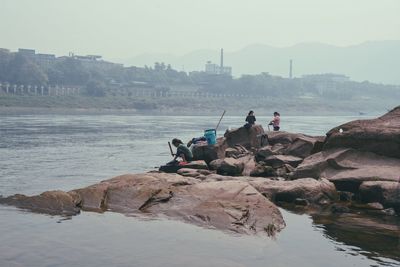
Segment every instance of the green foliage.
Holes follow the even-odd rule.
[[[61,60],[51,67],[48,71],[49,80],[50,84],[74,85],[85,85],[90,79],[90,73],[82,64],[79,60],[72,58],[66,58]]]
[[[11,54],[7,55],[3,54],[0,58],[0,74],[1,80],[7,81],[11,83],[15,83],[29,85],[43,85],[48,82],[48,78],[45,72],[37,65],[23,56],[19,54]]]
[[[83,94],[87,96],[118,96],[119,92],[132,97],[136,89],[144,91],[149,90],[157,93],[171,91],[176,87],[185,89],[194,88],[200,92],[216,94],[239,95],[264,98],[264,97],[280,99],[322,99],[335,101],[384,98],[400,98],[400,87],[388,85],[349,81],[336,82],[332,80],[315,80],[303,78],[288,79],[266,73],[255,75],[243,75],[237,79],[227,75],[218,75],[197,71],[189,74],[173,69],[171,65],[160,62],[155,62],[153,67],[124,67],[106,62],[86,61],[70,57],[57,58],[53,64],[45,67],[37,65],[34,60],[25,57],[18,53],[11,53],[0,51],[0,82],[6,82],[14,84],[31,85],[48,85],[75,86],[84,88]]]
[[[106,84],[105,86],[104,82],[97,80],[91,80],[86,84],[85,91],[85,95],[90,96],[100,97],[105,96]]]

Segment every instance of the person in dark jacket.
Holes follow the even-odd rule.
[[[254,111],[250,110],[245,120],[246,122],[247,123],[243,126],[247,129],[251,128],[255,123],[256,119],[254,115]]]
[[[176,158],[180,158],[184,161],[189,162],[193,160],[193,155],[190,149],[185,145],[183,143],[180,139],[175,138],[172,140],[172,144],[176,147],[177,147],[177,151],[173,161],[175,161],[178,159]]]

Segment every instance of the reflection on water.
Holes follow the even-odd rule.
[[[360,254],[365,255],[377,261],[381,262],[383,257],[389,257],[400,261],[400,218],[396,216],[378,216],[370,214],[367,216],[361,213],[345,213],[343,214],[330,214],[326,215],[322,214],[317,214],[313,215],[314,224],[319,225],[323,231],[324,235],[337,242],[343,243],[353,248],[350,254]],[[342,248],[338,247],[339,251]]]
[[[84,212],[80,215],[60,222],[60,218],[23,212],[10,208],[0,207],[0,217],[7,219],[0,222],[2,241],[0,245],[0,266],[193,266],[261,266],[316,266],[376,266],[380,264],[396,266],[396,261],[385,258],[375,261],[363,255],[363,251],[352,246],[323,237],[323,229],[311,226],[311,218],[305,215],[297,215],[282,210],[284,218],[288,223],[287,227],[275,240],[261,237],[231,235],[218,231],[205,229],[191,225],[169,220],[159,220],[143,221],[136,218],[129,218],[117,213],[109,213],[101,214]],[[13,229],[13,231],[4,231],[4,229]]]
[[[395,244],[397,238],[376,232],[349,232],[348,228],[316,218],[292,213],[282,210],[287,226],[274,240],[256,237],[228,235],[220,232],[168,220],[144,221],[113,213],[100,214],[85,212],[69,220],[24,212],[10,207],[0,206],[0,266],[375,266],[379,265],[400,266]],[[117,116],[113,115],[85,116],[36,115],[32,116],[0,116],[0,194],[5,196],[17,193],[34,194],[53,189],[69,190],[89,185],[122,173],[147,171],[170,160],[167,142],[174,136],[184,140],[201,135],[204,129],[213,128],[218,121],[218,117]],[[283,129],[295,132],[302,132],[315,135],[322,135],[332,127],[356,118],[348,117],[282,117]],[[220,127],[219,136],[228,128],[244,124],[242,117],[225,117]],[[257,117],[257,121],[266,123],[270,117]]]

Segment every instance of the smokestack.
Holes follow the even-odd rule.
[[[293,60],[291,58],[290,61],[290,65],[289,74],[289,78],[292,79],[293,78],[292,67]]]
[[[221,74],[223,71],[223,48],[221,48],[221,55],[220,62]]]

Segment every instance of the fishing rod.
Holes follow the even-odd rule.
[[[174,157],[175,155],[173,152],[171,145],[171,144],[169,141],[168,143],[171,155],[172,156]]]
[[[221,116],[219,121],[215,129],[216,132],[218,128],[220,124],[220,123],[226,112],[226,110],[224,110],[222,115]]]

